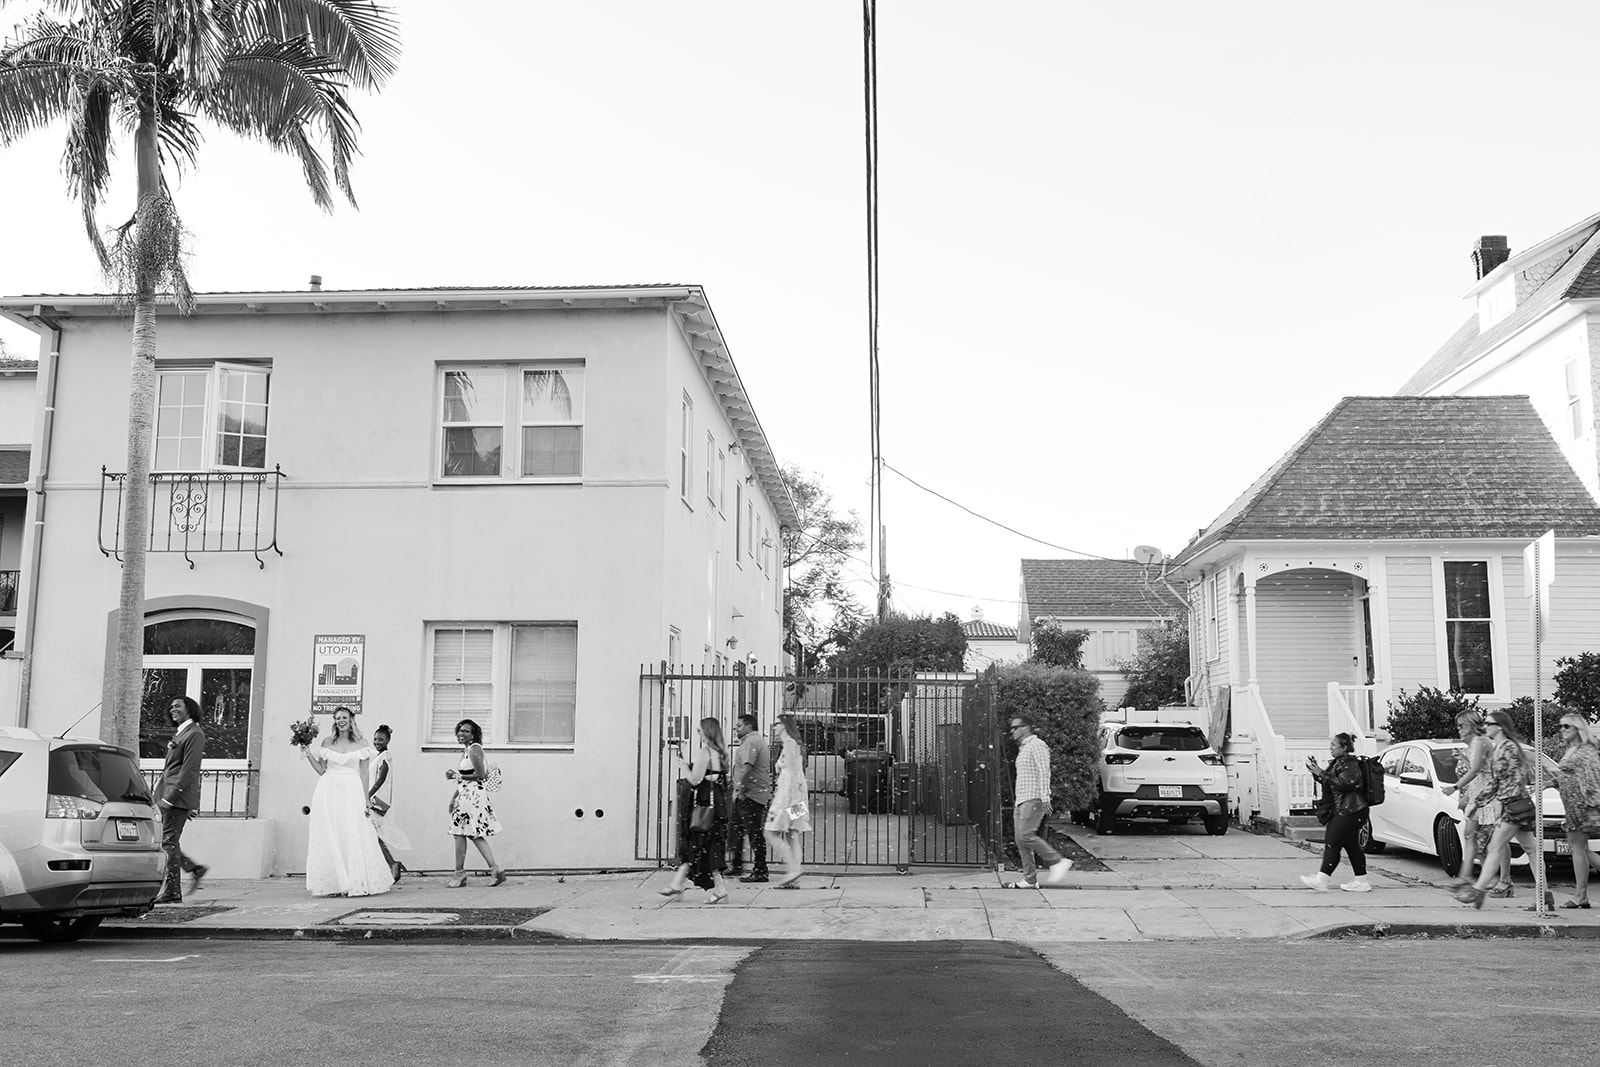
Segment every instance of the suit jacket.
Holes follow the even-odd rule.
[[[200,804],[200,774],[205,745],[205,735],[198,723],[191,721],[189,726],[169,742],[160,784],[160,799],[174,808],[197,809]]]

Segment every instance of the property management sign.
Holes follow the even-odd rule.
[[[314,641],[312,713],[331,714],[337,707],[346,707],[358,715],[361,711],[364,635],[316,635]]]

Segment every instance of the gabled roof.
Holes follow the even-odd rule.
[[[1022,593],[1028,618],[1169,618],[1184,609],[1182,598],[1162,580],[1162,564],[1141,564],[1134,560],[1025,559],[1021,561]]]
[[[1217,542],[1244,540],[1532,539],[1552,527],[1561,536],[1600,535],[1600,510],[1563,455],[1526,396],[1350,397],[1342,400],[1177,556],[1180,564]]]
[[[1592,218],[1571,234],[1577,249],[1547,279],[1525,294],[1510,315],[1480,333],[1476,311],[1397,391],[1403,395],[1420,395],[1451,376],[1565,300],[1600,298],[1600,227]],[[1529,262],[1524,253],[1513,258],[1482,280],[1487,283],[1502,271],[1512,273],[1545,261]],[[1561,248],[1554,248],[1550,254],[1560,254]]]
[[[1016,641],[1017,637],[1016,628],[998,624],[979,619],[975,619],[960,623],[964,634],[969,639],[1000,639]]]

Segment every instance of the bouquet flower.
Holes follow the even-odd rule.
[[[305,747],[312,743],[319,734],[319,727],[312,717],[291,724],[291,743],[296,746]]]

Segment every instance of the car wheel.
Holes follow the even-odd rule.
[[[1387,843],[1373,837],[1369,819],[1361,823],[1358,833],[1358,844],[1362,852],[1368,854],[1378,854],[1385,851]]]
[[[67,918],[52,916],[24,916],[21,921],[24,931],[41,942],[54,943],[64,943],[78,940],[97,930],[103,919],[99,916],[86,916],[74,918]]]
[[[1227,833],[1229,825],[1229,814],[1225,811],[1213,816],[1204,816],[1206,832],[1211,836],[1221,836]]]
[[[1102,801],[1096,811],[1094,827],[1099,835],[1108,835],[1114,832],[1116,819],[1113,811]]]
[[[1447,876],[1456,877],[1461,870],[1463,857],[1459,834],[1456,825],[1447,817],[1440,817],[1435,824],[1434,841],[1443,871]]]

